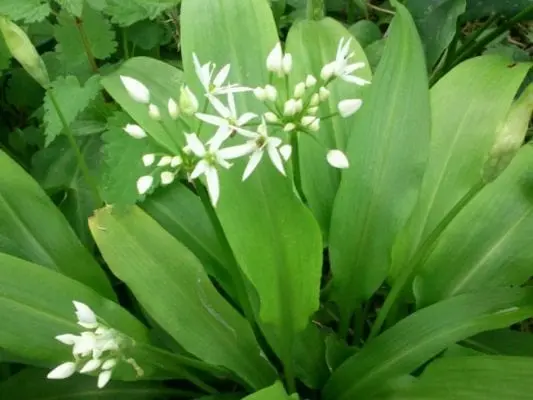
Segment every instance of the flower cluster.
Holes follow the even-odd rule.
[[[139,376],[144,373],[132,358],[125,358],[122,351],[126,341],[125,337],[115,330],[98,321],[96,314],[86,305],[76,301],[72,301],[75,307],[78,324],[87,330],[78,335],[70,334],[64,334],[56,336],[56,340],[62,343],[72,347],[72,354],[75,361],[69,361],[61,364],[52,370],[47,376],[48,379],[64,379],[72,376],[75,372],[84,373],[91,373],[99,370],[97,384],[98,388],[103,388],[110,380],[114,369],[120,361],[125,361],[133,367]]]
[[[364,63],[349,63],[354,54],[350,52],[350,40],[340,39],[335,59],[323,66],[318,78],[310,74],[290,88],[288,78],[293,66],[292,55],[284,52],[279,42],[267,57],[266,66],[270,74],[269,84],[254,88],[228,83],[231,66],[227,64],[219,70],[212,62],[201,64],[197,56],[193,54],[195,70],[204,92],[200,100],[188,86],[182,86],[178,102],[171,97],[165,105],[170,118],[181,122],[188,130],[184,135],[185,145],[178,154],[145,154],[142,158],[143,166],[152,169],[150,173],[138,178],[137,189],[140,194],[144,194],[154,187],[157,180],[162,185],[169,185],[181,173],[191,181],[204,176],[212,204],[216,206],[220,193],[218,170],[232,168],[232,160],[247,156],[248,160],[241,179],[246,180],[257,167],[266,153],[274,166],[281,174],[285,175],[285,165],[292,153],[291,141],[298,133],[313,136],[320,131],[321,120],[339,116],[343,118],[351,117],[362,105],[361,99],[344,99],[337,104],[337,112],[324,116],[319,115],[320,105],[330,98],[329,84],[337,79],[357,85],[365,85],[369,82],[353,74],[356,70],[364,67]],[[151,102],[149,89],[142,83],[132,77],[121,76],[122,83],[132,99],[140,103],[147,104],[147,112],[152,119],[161,120],[160,108]],[[251,112],[238,112],[235,95],[251,91],[267,111],[261,115]],[[325,149],[327,163],[336,168],[349,168],[349,161],[340,149]],[[135,139],[142,139],[148,135],[139,125],[129,124],[123,130]],[[204,142],[200,139],[202,129],[206,124],[214,127],[215,134]],[[225,147],[226,140],[235,137],[243,138],[243,143]],[[206,113],[210,105],[214,113]]]

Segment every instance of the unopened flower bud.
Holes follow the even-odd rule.
[[[76,371],[76,364],[73,362],[65,362],[54,369],[48,373],[47,378],[50,379],[65,379],[73,375]]]
[[[284,161],[288,161],[292,153],[292,146],[288,144],[284,144],[286,145],[282,145],[279,149],[279,151]]]
[[[148,108],[148,113],[151,119],[157,121],[161,120],[161,116],[159,108],[155,105],[154,104],[150,104]]]
[[[147,136],[145,131],[138,125],[134,124],[128,124],[124,127],[124,131],[132,137],[136,139],[141,139],[146,137]]]
[[[170,116],[173,120],[176,120],[178,118],[179,114],[179,110],[178,105],[174,99],[170,98],[169,98],[167,106],[168,112]]]
[[[336,168],[343,169],[345,169],[349,167],[349,162],[345,154],[342,151],[335,149],[334,150],[330,150],[327,154],[327,160],[330,165]]]
[[[297,103],[295,99],[290,99],[286,101],[284,105],[284,115],[287,116],[292,116],[296,114],[297,112]]]
[[[155,154],[151,153],[152,154],[147,154],[143,155],[142,160],[144,166],[147,167],[151,166],[155,161]]]
[[[309,87],[307,88],[314,86],[317,82],[316,78],[312,75],[307,75],[305,83],[306,87]]]
[[[276,88],[274,86],[270,85],[266,85],[264,89],[266,94],[266,98],[270,101],[272,102],[276,101],[278,93]]]
[[[152,176],[146,175],[148,176],[143,176],[138,179],[137,182],[137,189],[138,193],[142,195],[146,193],[151,187],[153,183],[153,179],[154,180]]]
[[[300,82],[295,86],[294,93],[294,97],[296,98],[300,98],[305,94],[306,86],[304,82]]]
[[[17,25],[5,17],[0,16],[0,31],[4,38],[6,44],[13,57],[17,60],[28,74],[39,83],[42,87],[47,88],[50,82],[48,73],[45,64],[25,32]]]
[[[283,53],[282,48],[280,43],[278,42],[268,56],[266,62],[267,69],[270,71],[278,74],[283,73]]]
[[[346,118],[352,115],[360,109],[362,105],[362,100],[360,99],[346,99],[348,100],[343,100],[339,102],[338,106],[338,110],[340,114],[343,118]]]
[[[302,111],[303,109],[303,101],[300,99],[295,101],[295,105],[296,113],[298,113]]]
[[[318,113],[319,109],[319,107],[312,107],[308,108],[307,112],[311,115],[316,115]]]
[[[264,117],[267,122],[269,122],[274,123],[279,121],[278,117],[274,113],[270,112],[268,112],[264,114]]]
[[[292,55],[288,53],[284,55],[283,60],[283,71],[285,74],[289,74],[291,72],[293,63]]]
[[[157,165],[159,167],[166,166],[170,165],[172,161],[172,157],[170,156],[163,156],[160,160]]]
[[[175,175],[171,172],[167,171],[163,171],[160,176],[162,185],[167,185],[173,182],[175,177]]]
[[[333,63],[329,63],[324,66],[321,71],[321,76],[322,80],[327,81],[332,78],[333,74],[334,75],[336,64],[335,62],[331,62]]]
[[[267,95],[265,89],[261,88],[262,87],[258,87],[254,89],[253,92],[256,98],[261,101],[265,101],[267,99]]]
[[[150,93],[147,87],[142,83],[136,79],[128,76],[124,76],[120,76],[121,81],[129,96],[135,101],[139,103],[148,104],[150,101]]]
[[[182,86],[181,90],[179,102],[179,106],[182,112],[187,115],[192,115],[198,111],[199,105],[198,101],[196,97],[188,87],[189,86]]]
[[[311,107],[315,107],[319,105],[320,101],[320,97],[318,93],[314,93],[311,97],[310,104]]]
[[[312,131],[318,131],[320,127],[320,119],[315,116],[304,116],[301,120],[302,127],[303,126],[308,128]]]
[[[182,164],[183,162],[182,158],[179,156],[173,156],[170,165],[173,169],[174,168]]]
[[[293,123],[287,123],[284,127],[283,129],[285,132],[289,132],[293,131],[296,127],[297,126]]]
[[[326,88],[325,87],[321,87],[319,90],[319,97],[320,101],[324,101],[328,99],[330,95],[330,91]]]

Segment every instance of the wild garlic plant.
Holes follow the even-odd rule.
[[[289,87],[288,78],[293,66],[292,54],[284,52],[279,41],[266,58],[266,66],[270,74],[269,84],[254,88],[227,82],[231,67],[228,63],[218,71],[212,61],[202,64],[195,53],[193,57],[196,74],[204,91],[200,97],[187,86],[181,88],[179,101],[169,97],[166,111],[173,120],[180,120],[189,130],[185,135],[185,146],[181,148],[178,154],[163,154],[147,153],[142,156],[142,164],[151,171],[137,180],[137,190],[142,196],[155,187],[157,176],[162,186],[171,184],[181,172],[190,182],[204,175],[212,205],[216,206],[220,195],[219,170],[233,168],[232,160],[247,156],[248,162],[242,174],[243,182],[254,172],[266,153],[274,166],[282,175],[286,175],[285,163],[291,158],[293,140],[299,132],[314,138],[320,133],[321,120],[338,117],[349,118],[362,107],[362,99],[345,99],[339,102],[335,114],[319,115],[320,105],[328,99],[330,94],[328,87],[333,81],[339,79],[347,83],[362,86],[371,83],[353,74],[366,65],[362,62],[350,63],[354,54],[350,49],[351,39],[342,38],[338,45],[335,59],[323,66],[319,77],[308,74],[305,80]],[[150,89],[141,82],[129,76],[121,76],[122,83],[133,100],[147,105],[147,112],[152,119],[161,121],[161,110],[150,99]],[[237,110],[236,95],[252,91],[256,99],[261,102],[268,111],[260,115],[244,110]],[[326,160],[334,168],[347,168],[350,163],[341,149],[325,149]],[[144,139],[148,135],[139,125],[127,124],[123,130],[134,139]],[[201,141],[199,132],[205,123],[216,128],[216,132],[206,141]],[[242,139],[242,143],[227,145],[227,140],[234,137]],[[190,117],[197,121],[198,131],[193,131]],[[205,106],[200,110],[201,98],[205,98]],[[207,105],[211,105],[214,113],[207,113]]]

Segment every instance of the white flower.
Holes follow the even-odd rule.
[[[326,88],[325,87],[321,87],[319,90],[319,99],[320,101],[324,101],[328,99],[330,95],[330,91]]]
[[[264,88],[260,87],[258,87],[254,89],[253,92],[256,98],[261,101],[265,101],[267,98],[266,92]]]
[[[127,124],[123,129],[127,134],[136,139],[141,139],[146,137],[147,135],[145,131],[138,125],[134,124]]]
[[[320,96],[318,93],[314,93],[311,97],[310,104],[308,104],[312,107],[315,107],[319,105],[320,101],[321,101]]]
[[[105,370],[101,372],[100,372],[98,376],[97,382],[97,386],[100,390],[101,389],[106,386],[109,381],[110,381],[112,373],[112,370]]]
[[[274,86],[270,85],[266,85],[264,89],[265,91],[267,101],[268,100],[272,102],[276,101],[278,93],[276,88]]]
[[[333,149],[335,150],[330,150],[327,154],[327,160],[330,165],[336,168],[345,169],[349,167],[349,162],[345,154],[341,151],[337,149]]]
[[[316,78],[312,75],[307,75],[305,82],[305,86],[309,88],[310,87],[314,86],[317,82]]]
[[[76,364],[73,362],[66,362],[62,364],[61,364],[48,373],[47,376],[48,379],[65,379],[73,375],[76,371]]]
[[[173,169],[174,168],[182,164],[183,161],[181,157],[179,156],[175,156],[173,157],[172,157],[170,165]]]
[[[148,104],[150,101],[150,94],[148,88],[143,84],[139,81],[131,77],[127,76],[122,76],[121,74],[120,78],[126,90],[131,98],[135,101],[141,103]]]
[[[81,368],[79,372],[82,373],[90,373],[101,367],[102,361],[98,359],[91,359]]]
[[[300,82],[295,86],[294,93],[294,97],[297,98],[301,98],[305,93],[306,88],[306,84],[304,82]]]
[[[173,182],[175,177],[175,175],[171,172],[167,171],[165,171],[160,174],[161,182],[163,185],[167,185]]]
[[[234,158],[247,154],[251,154],[249,161],[243,174],[242,181],[246,180],[258,165],[262,158],[265,150],[268,154],[274,166],[285,176],[285,172],[279,148],[283,142],[280,138],[268,136],[266,121],[262,119],[262,124],[258,127],[256,132],[241,129],[237,130],[239,134],[248,138],[249,139],[245,144],[232,147],[225,149],[228,152],[233,151]]]
[[[370,83],[370,82],[362,78],[352,75],[353,72],[364,67],[366,65],[362,62],[350,64],[347,62],[354,56],[354,52],[350,53],[350,47],[351,39],[346,40],[342,37],[338,45],[335,61],[329,63],[324,66],[321,72],[321,78],[326,81],[335,76],[347,82],[363,86]]]
[[[283,129],[285,132],[289,132],[294,130],[296,127],[297,126],[293,123],[287,123],[284,127]]]
[[[172,161],[172,157],[170,156],[163,156],[160,160],[157,165],[159,167],[166,166],[170,165]]]
[[[187,144],[193,154],[201,159],[196,165],[190,176],[190,180],[195,179],[202,175],[206,176],[207,188],[213,206],[216,206],[220,193],[219,180],[217,167],[228,169],[232,166],[226,159],[231,159],[231,157],[226,157],[222,150],[219,149],[223,142],[229,135],[230,131],[228,125],[223,125],[208,143],[209,147],[207,149],[199,139],[195,133],[185,134],[186,138]]]
[[[92,354],[97,345],[97,338],[95,334],[90,331],[85,331],[87,332],[82,332],[78,339],[75,343],[72,349],[72,353],[76,356],[79,355],[83,357],[87,356],[90,354]]]
[[[292,153],[292,146],[288,144],[284,144],[286,145],[282,145],[279,149],[279,151],[284,161],[288,161]]]
[[[360,99],[346,99],[348,100],[343,100],[338,103],[338,110],[340,114],[343,118],[346,118],[352,115],[360,109],[362,105],[362,100]]]
[[[148,108],[148,113],[151,119],[158,121],[161,119],[161,116],[159,108],[155,105],[154,104],[150,104]]]
[[[226,94],[230,92],[235,93],[249,91],[252,89],[234,84],[223,86],[227,79],[231,68],[229,64],[228,64],[221,68],[219,72],[213,77],[216,68],[215,64],[209,62],[205,64],[201,65],[200,61],[195,53],[193,53],[193,61],[196,74],[205,90],[206,94],[215,95]]]
[[[284,54],[280,43],[278,42],[273,49],[269,54],[267,58],[266,65],[268,70],[275,73],[280,77],[291,72],[292,66],[292,58],[291,54]]]
[[[136,184],[138,193],[141,195],[145,194],[151,187],[153,183],[154,179],[152,176],[146,175],[147,176],[143,176],[138,179]]]
[[[266,112],[264,115],[265,120],[268,122],[274,123],[279,121],[277,115],[271,112]]]
[[[189,88],[188,86],[183,86],[180,91],[179,106],[182,112],[187,115],[193,115],[198,110],[199,106],[198,101],[196,97]]]
[[[308,128],[312,131],[318,131],[320,127],[320,120],[318,117],[314,116],[304,116],[301,120],[302,127],[303,126]]]
[[[62,334],[64,335],[59,335],[55,337],[55,339],[64,344],[69,345],[74,345],[77,341],[79,338],[80,337],[72,334]]]
[[[108,359],[101,365],[101,369],[106,370],[112,369],[116,366],[117,362],[117,360],[115,359]]]
[[[179,109],[178,105],[174,99],[173,98],[169,98],[167,106],[167,109],[170,116],[173,120],[176,120],[178,118],[179,114]]]
[[[290,99],[286,101],[284,105],[284,110],[283,112],[284,116],[294,116],[297,112],[297,101],[294,99]]]
[[[88,329],[92,329],[97,327],[98,325],[95,313],[85,304],[77,301],[72,301],[76,309],[76,315],[78,319],[78,324],[83,327]]]
[[[200,113],[196,113],[195,116],[199,119],[205,122],[219,127],[224,126],[228,126],[231,128],[243,126],[257,116],[256,114],[248,112],[239,117],[237,113],[234,95],[231,92],[227,94],[228,100],[228,105],[227,107],[217,98],[213,96],[208,96],[209,100],[219,115],[215,115]]]
[[[144,166],[147,167],[151,166],[155,161],[155,154],[145,154],[144,156],[143,154],[142,161]]]

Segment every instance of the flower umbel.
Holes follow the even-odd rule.
[[[370,82],[362,78],[352,75],[352,73],[364,67],[366,63],[360,62],[349,64],[349,60],[354,56],[354,52],[350,53],[350,47],[351,39],[346,40],[342,37],[338,45],[336,56],[334,61],[325,65],[322,69],[321,73],[321,77],[325,82],[335,76],[346,82],[356,84],[362,86],[370,83]]]
[[[73,361],[68,361],[61,364],[48,373],[47,379],[65,379],[77,372],[82,373],[90,373],[98,371],[97,388],[103,388],[110,380],[114,369],[118,362],[123,361],[135,366],[136,373],[143,373],[133,359],[126,359],[124,353],[127,347],[127,340],[121,333],[100,322],[92,309],[84,303],[73,301],[79,325],[88,330],[83,332],[79,335],[71,334],[56,335],[55,339],[64,344],[72,347]]]

